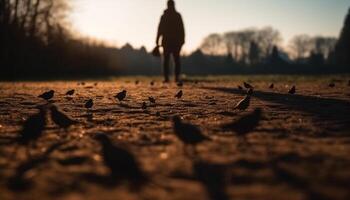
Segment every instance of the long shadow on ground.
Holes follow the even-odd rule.
[[[329,98],[311,96],[299,95],[294,95],[286,94],[271,92],[258,91],[254,91],[254,93],[252,96],[261,100],[283,105],[287,107],[284,108],[290,110],[295,110],[308,113],[312,115],[319,120],[330,122],[337,127],[337,129],[345,131],[346,130],[350,130],[350,102],[345,100]],[[227,93],[244,95],[246,92],[235,88],[213,87],[205,87],[204,89],[219,91]]]

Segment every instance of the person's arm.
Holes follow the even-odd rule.
[[[156,45],[159,46],[160,46],[160,38],[163,34],[163,28],[164,24],[163,26],[164,22],[164,16],[162,16],[158,27],[158,31],[156,41]]]
[[[180,28],[181,26],[180,32],[182,41],[182,45],[185,44],[185,30],[183,20],[181,14],[180,17],[180,21],[179,19],[180,23]]]

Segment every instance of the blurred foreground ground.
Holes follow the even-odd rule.
[[[246,77],[213,77],[187,82],[180,88],[176,84],[165,85],[157,78],[154,86],[150,86],[151,78],[139,78],[140,82],[137,86],[134,78],[126,78],[109,81],[87,81],[85,85],[79,85],[75,82],[32,82],[0,83],[0,199],[58,199],[62,200],[99,199],[177,199],[182,200],[205,199],[267,199],[271,200],[292,199],[350,199],[350,88],[348,84],[349,77]],[[50,89],[57,91],[54,100],[61,110],[80,122],[66,132],[50,122],[44,136],[31,151],[32,156],[40,155],[46,148],[68,135],[70,139],[51,155],[49,159],[26,173],[26,189],[20,189],[9,186],[9,180],[16,175],[15,168],[28,160],[24,149],[19,149],[16,155],[12,155],[16,145],[8,141],[17,136],[23,122],[30,114],[38,112],[35,107],[46,102],[36,97],[41,93]],[[137,157],[142,168],[152,179],[152,183],[139,190],[130,190],[124,181],[117,185],[107,185],[103,182],[93,181],[84,178],[86,174],[107,174],[100,155],[100,145],[91,138],[97,133],[106,133],[117,143],[121,143]],[[203,132],[214,140],[198,145],[198,155],[185,155],[181,142],[173,135],[171,119],[172,115],[180,115],[186,121],[200,126]],[[248,136],[248,142],[243,144],[233,133],[224,131],[219,127],[238,118],[257,107],[261,107],[264,112],[264,118],[259,127]],[[250,108],[244,112],[235,112],[232,107],[245,95],[236,88],[246,80],[256,87]],[[122,105],[112,97],[123,89],[128,90],[128,97]],[[149,95],[155,97],[157,101],[156,105],[149,106],[146,111],[141,109],[142,101],[148,102]],[[89,112],[82,106],[91,97],[95,102],[94,108]],[[68,89],[76,89],[76,94],[70,99],[64,95]],[[184,91],[183,100],[177,100],[173,97],[180,89]],[[286,94],[292,85],[297,85],[297,95]],[[336,85],[333,89],[328,86],[331,81]],[[268,88],[273,81],[275,89]]]

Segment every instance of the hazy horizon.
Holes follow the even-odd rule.
[[[285,0],[249,0],[249,2],[242,0],[219,0],[215,1],[205,0],[176,0],[176,6],[178,11],[183,15],[186,31],[186,43],[184,47],[185,52],[189,52],[195,50],[200,44],[204,37],[212,33],[219,33],[253,27],[259,27],[272,26],[280,31],[283,37],[285,43],[293,36],[299,34],[330,36],[338,37],[343,24],[344,18],[350,5],[350,0],[318,0],[318,2],[298,0],[293,1]],[[157,28],[160,17],[166,6],[166,0],[153,0],[152,2],[141,0],[102,0],[97,3],[93,0],[75,0],[71,16],[73,28],[81,34],[87,36],[103,40],[119,47],[128,42],[135,47],[145,46],[148,50],[154,47]]]

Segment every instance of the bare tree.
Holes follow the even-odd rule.
[[[282,40],[279,31],[274,29],[270,27],[266,27],[262,29],[251,28],[238,31],[234,31],[224,34],[224,41],[227,47],[228,53],[232,53],[232,56],[237,60],[243,63],[256,62],[256,60],[260,60],[270,55],[274,45],[278,45]],[[259,49],[258,53],[255,57],[254,61],[250,61],[250,53],[252,41],[256,45],[257,49]]]
[[[309,57],[312,54],[321,54],[324,58],[328,58],[330,54],[334,51],[336,43],[338,42],[337,38],[331,37],[325,37],[321,36],[311,37],[307,35],[303,34],[304,35],[298,35],[292,38],[290,42],[289,41],[290,51],[294,59],[299,60]]]
[[[0,25],[5,26],[12,24],[12,28],[17,29],[25,35],[32,37],[36,37],[42,39],[46,39],[45,37],[49,31],[52,31],[52,28],[58,25],[64,26],[68,25],[65,20],[67,15],[67,11],[69,11],[69,0],[0,0]]]
[[[1,10],[0,14],[1,18],[1,23],[5,26],[9,24],[10,24],[10,17],[11,11],[10,0],[2,0],[1,3],[0,8],[1,6]]]
[[[310,36],[303,34],[302,35],[298,35],[293,37],[289,42],[290,52],[292,56],[295,60],[299,60],[305,58],[309,56],[312,48],[312,40]]]
[[[223,41],[223,37],[219,34],[212,34],[210,35],[204,39],[200,47],[200,49],[203,53],[211,55],[223,55],[226,51],[227,53],[226,47]]]
[[[241,62],[245,63],[247,61],[249,52],[250,44],[254,39],[255,30],[253,29],[245,29],[247,30],[238,31],[234,31],[225,33],[223,37],[223,42],[225,45],[227,52],[226,50],[226,55],[227,55],[231,54],[234,59]]]
[[[295,60],[300,60],[308,57],[312,55],[313,54],[321,54],[324,58],[328,58],[329,54],[334,51],[335,46],[337,41],[337,38],[331,37],[325,37],[321,36],[311,37],[307,35],[303,34],[304,35],[298,35],[292,38],[289,45],[290,47],[290,51],[292,55]]]
[[[242,63],[249,63],[249,53],[252,41],[255,41],[256,32],[258,32],[254,29],[247,29],[238,33],[238,37],[241,49],[241,55],[239,61]]]
[[[238,60],[240,53],[239,54],[240,45],[240,41],[239,43],[237,32],[229,32],[224,34],[223,39],[226,46],[227,51],[227,55],[231,55],[236,60]]]
[[[312,44],[314,53],[320,54],[324,55],[322,56],[327,59],[328,58],[330,53],[334,51],[337,42],[337,38],[331,37],[327,37],[317,36],[312,39]]]
[[[280,46],[280,44],[282,41],[282,37],[279,31],[271,27],[266,27],[259,30],[257,31],[256,40],[262,52],[263,56],[264,57],[268,57],[272,52],[274,46]]]
[[[249,60],[250,64],[255,65],[253,64],[257,64],[260,60],[259,61],[260,57],[259,58],[260,54],[260,49],[256,42],[252,41],[250,45],[249,52]]]

